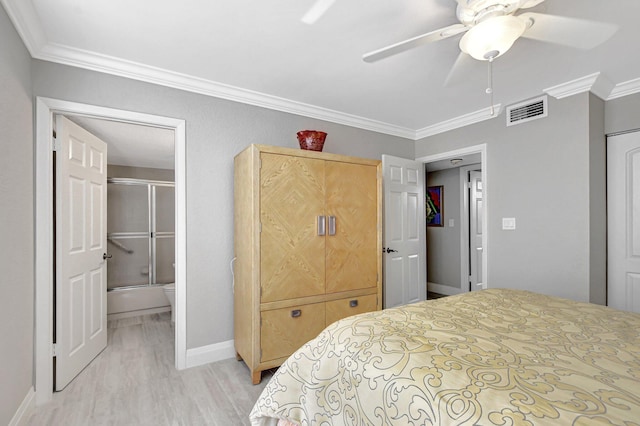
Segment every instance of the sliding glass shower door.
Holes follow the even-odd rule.
[[[108,290],[145,286],[158,285],[174,282],[175,242],[174,182],[121,178],[108,178],[107,198],[107,237],[109,254],[113,256],[108,260]]]

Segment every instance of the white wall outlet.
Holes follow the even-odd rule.
[[[454,222],[455,224],[454,219],[449,219],[448,222],[448,226],[450,227],[454,227],[455,225],[454,226]]]
[[[505,230],[515,230],[516,228],[516,219],[514,218],[502,218],[502,229]]]

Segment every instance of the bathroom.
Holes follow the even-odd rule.
[[[72,120],[108,143],[107,162],[107,317],[109,321],[152,314],[171,313],[171,324],[175,323],[172,306],[175,296],[175,201],[174,174],[174,136],[172,130],[75,116]]]
[[[108,319],[114,319],[169,311],[175,293],[174,276],[175,263],[174,200],[174,179],[172,170],[113,165],[109,164],[107,168],[108,173],[107,188],[107,246],[110,257],[107,263],[107,307]]]

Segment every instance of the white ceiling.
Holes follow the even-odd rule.
[[[102,140],[107,143],[107,161],[108,165],[114,165],[169,169],[174,169],[174,153],[175,139],[173,130],[128,123],[78,116],[69,116],[68,118]]]
[[[481,156],[480,152],[475,154],[472,154],[461,156],[456,157],[452,159],[446,159],[433,162],[426,165],[427,172],[432,172],[472,165],[481,163]]]
[[[316,0],[134,0],[89,1],[85,0],[1,0],[33,57],[153,82],[414,139],[465,123],[488,118],[487,64],[459,55],[458,36],[426,45],[374,63],[362,62],[362,54],[456,22],[454,0],[339,0],[312,26],[300,21]],[[547,0],[530,11],[614,24],[618,27],[614,35],[596,48],[581,50],[528,39],[518,39],[512,49],[494,62],[495,104],[508,105],[546,92],[559,97],[589,89],[606,100],[640,90],[640,55],[636,54],[640,35],[640,0]]]

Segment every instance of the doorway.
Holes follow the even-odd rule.
[[[175,153],[174,161],[175,169],[175,297],[176,314],[175,325],[175,368],[180,369],[186,368],[186,192],[185,145],[186,137],[184,120],[139,113],[47,98],[38,97],[36,101],[35,190],[36,194],[35,201],[35,280],[36,284],[35,305],[35,361],[36,371],[35,384],[37,405],[51,401],[53,385],[52,355],[53,317],[52,295],[53,277],[53,159],[52,149],[53,114],[86,116],[108,120],[172,129],[174,133]]]
[[[440,177],[450,180],[447,188],[454,188],[454,193],[444,191],[444,197],[451,202],[443,204],[443,216],[440,223],[426,227],[433,238],[427,238],[427,261],[437,262],[438,266],[446,264],[442,272],[446,284],[440,283],[428,282],[428,292],[443,295],[452,295],[470,291],[470,274],[476,278],[471,278],[474,289],[487,288],[487,214],[486,193],[487,183],[486,144],[482,144],[416,159],[425,164],[426,171],[450,169]],[[473,170],[479,170],[479,174],[475,178],[475,186],[481,189],[481,199],[475,192],[475,200],[469,191],[462,188],[468,186],[469,172]],[[481,207],[481,213],[473,224],[469,221],[470,204],[474,202]],[[427,177],[425,188],[432,186],[440,187],[443,182],[436,180],[430,182]],[[444,262],[443,258],[453,258],[458,260]],[[430,278],[434,276],[432,271]]]

